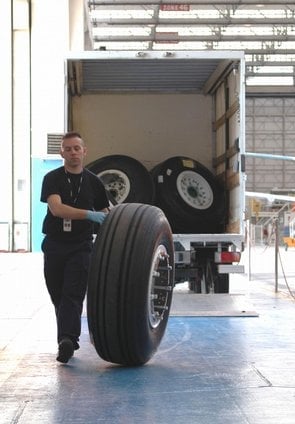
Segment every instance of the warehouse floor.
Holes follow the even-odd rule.
[[[232,278],[230,295],[197,295],[187,292],[185,286],[175,289],[175,299],[181,295],[182,306],[186,295],[190,300],[188,315],[174,303],[165,335],[157,353],[145,366],[130,368],[113,365],[100,359],[89,341],[86,317],[84,313],[81,347],[66,366],[56,362],[55,325],[53,310],[44,287],[41,254],[0,253],[0,285],[1,289],[0,308],[0,424],[55,424],[132,423],[239,424],[295,424],[295,302],[285,287],[284,278],[280,274],[278,294],[274,290],[273,255],[266,257],[262,248],[257,256],[256,268],[252,265],[250,282],[247,275]],[[288,260],[289,268],[287,272],[290,288],[294,287],[295,275],[292,270],[295,257],[295,251],[281,252]],[[192,313],[193,308],[200,310]]]

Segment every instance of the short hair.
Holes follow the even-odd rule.
[[[76,137],[81,139],[82,141],[82,137],[81,137],[80,133],[74,131],[70,131],[70,132],[65,133],[62,138],[62,140],[63,140]]]
[[[65,140],[72,138],[79,138],[81,146],[85,147],[85,143],[80,134],[80,133],[73,131],[69,132],[68,132],[63,135],[61,143],[60,148],[63,149],[63,144]]]

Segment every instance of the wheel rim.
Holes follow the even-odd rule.
[[[208,182],[199,174],[195,172],[191,171],[182,171],[178,176],[176,182],[178,192],[181,197],[187,204],[195,209],[208,209],[212,205],[213,201],[213,193],[211,188]]]
[[[113,196],[117,203],[123,203],[127,198],[130,192],[130,181],[127,175],[119,170],[113,169],[109,169],[99,173],[98,175],[103,182],[106,188],[111,194]]]
[[[152,260],[152,265],[149,280],[149,291],[148,312],[149,322],[152,328],[157,328],[160,324],[168,310],[168,300],[172,290],[172,286],[170,283],[170,273],[172,269],[169,262],[169,255],[164,245],[159,245],[156,250]]]

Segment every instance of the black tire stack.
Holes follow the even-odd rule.
[[[226,219],[226,200],[225,191],[216,178],[208,169],[196,160],[186,157],[178,156],[169,158],[155,167],[150,172],[137,160],[128,156],[120,155],[109,155],[101,158],[89,164],[87,168],[96,174],[101,178],[110,194],[117,204],[124,203],[140,203],[154,205],[163,210],[170,224],[173,233],[223,233]]]

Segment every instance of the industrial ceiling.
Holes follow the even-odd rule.
[[[245,52],[247,85],[295,87],[295,0],[263,0],[258,3],[252,0],[99,0],[94,1],[85,1],[93,50],[170,50],[236,50]]]

